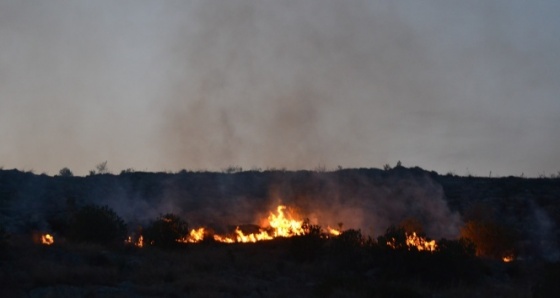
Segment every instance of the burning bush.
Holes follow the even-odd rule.
[[[75,214],[70,226],[68,235],[69,239],[79,242],[89,242],[102,244],[119,243],[125,239],[127,231],[124,221],[111,209],[107,206],[88,205],[83,207]]]
[[[189,234],[188,225],[186,222],[176,215],[170,213],[165,215],[152,222],[148,228],[144,230],[144,239],[145,243],[155,246],[169,248],[178,246],[182,238]]]

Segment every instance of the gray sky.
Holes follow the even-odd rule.
[[[229,166],[299,169],[350,167],[381,167],[401,160],[404,166],[418,166],[443,173],[486,175],[544,175],[560,171],[560,0],[450,1],[337,1],[333,0],[291,1],[266,0],[258,1],[36,1],[0,0],[0,166],[53,174],[65,166],[81,176],[105,160],[114,173],[126,168],[151,171],[189,169],[221,170]]]

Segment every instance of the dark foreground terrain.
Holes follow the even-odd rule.
[[[15,242],[9,250],[3,252],[0,264],[0,296],[5,297],[554,297],[558,292],[557,278],[560,271],[560,264],[541,261],[517,261],[506,263],[494,260],[436,253],[423,253],[407,251],[385,250],[373,247],[357,247],[352,244],[330,240],[317,245],[307,243],[305,237],[274,240],[252,244],[197,243],[174,249],[144,248],[117,246],[110,247],[91,244],[57,243],[50,246],[44,246],[21,240]]]

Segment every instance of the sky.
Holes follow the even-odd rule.
[[[560,172],[560,1],[553,0],[488,0],[470,1],[440,0],[358,1],[318,0],[300,1],[258,0],[175,1],[111,0],[39,1],[0,0],[0,167],[55,175],[63,166],[82,176],[106,160],[108,169],[116,174],[129,167],[139,171],[222,170],[233,165],[247,169],[326,169],[394,166],[399,160],[406,167],[418,166],[444,174],[491,176],[536,176]]]

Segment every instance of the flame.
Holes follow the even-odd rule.
[[[215,241],[225,243],[235,243],[235,240],[232,238],[224,236],[216,235],[213,236],[213,237]]]
[[[199,242],[203,240],[206,232],[204,227],[201,227],[197,229],[192,229],[188,235],[182,238],[177,240],[177,242],[186,243],[195,243]]]
[[[425,239],[427,238],[417,236],[416,232],[414,232],[410,235],[407,234],[407,236],[406,243],[408,247],[415,247],[420,251],[428,251],[433,252],[436,250],[437,246],[436,241],[434,240],[429,241]]]
[[[406,245],[409,251],[414,247],[419,251],[425,251],[434,252],[437,248],[437,244],[435,240],[428,241],[426,238],[418,236],[415,231],[411,234],[405,233],[406,237]],[[395,249],[397,248],[396,239],[392,237],[391,241],[387,241],[386,245],[392,248]]]
[[[281,205],[277,207],[277,211],[278,215],[271,213],[268,218],[269,224],[274,231],[273,233],[274,237],[289,237],[297,235],[303,235],[305,232],[303,228],[303,220],[295,220],[292,218],[286,218],[283,211],[287,208],[285,207],[287,206]]]
[[[132,236],[129,236],[125,241],[126,244],[131,244],[137,247],[142,248],[144,245],[144,240],[142,235],[140,235],[137,240],[138,241],[134,242]]]
[[[41,243],[44,245],[52,245],[54,242],[54,237],[52,235],[48,234],[45,234],[41,236]]]
[[[332,228],[329,225],[327,228],[328,233],[334,236],[339,236],[342,232],[340,230]]]
[[[513,261],[514,260],[514,256],[512,255],[507,255],[503,257],[502,260],[503,262],[508,263]]]
[[[258,233],[245,234],[239,227],[236,227],[233,237],[214,235],[214,240],[219,242],[230,243],[236,242],[247,243],[267,240],[271,240],[278,237],[289,237],[306,234],[303,228],[303,220],[299,220],[286,215],[284,211],[288,208],[284,205],[280,205],[276,208],[277,214],[271,212],[267,218],[268,224],[268,228],[264,229],[260,229]]]

